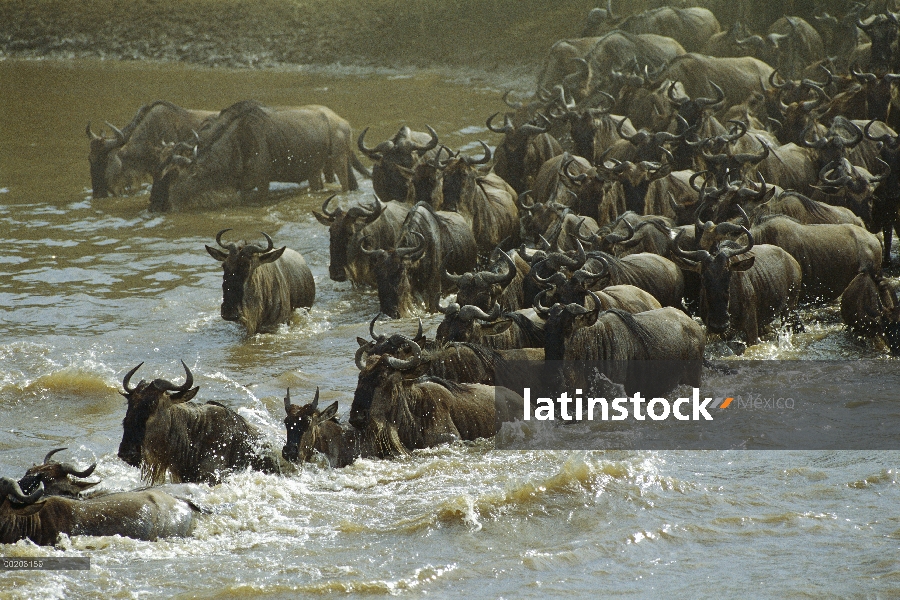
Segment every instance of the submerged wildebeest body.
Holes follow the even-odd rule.
[[[0,544],[12,544],[26,538],[39,545],[53,545],[61,535],[118,536],[150,541],[163,538],[189,536],[193,530],[198,510],[193,504],[156,489],[108,494],[96,498],[81,500],[56,496],[42,498],[43,488],[40,484],[32,494],[25,494],[15,480],[4,476],[0,480]]]
[[[316,105],[293,107],[266,107],[255,101],[242,101],[223,110],[203,132],[193,158],[180,155],[173,156],[154,181],[149,209],[159,211],[214,207],[237,203],[241,197],[256,188],[260,200],[266,199],[271,181],[302,183],[308,180],[311,190],[322,189],[322,172],[336,174],[344,191],[358,189],[351,167],[366,173],[351,149],[351,132],[349,124],[327,107]]]
[[[748,345],[757,345],[762,328],[780,315],[785,323],[789,317],[795,317],[795,310],[801,290],[802,272],[800,265],[788,252],[776,246],[764,244],[754,246],[752,234],[744,229],[749,239],[745,247],[724,241],[713,253],[702,250],[684,252],[676,245],[675,252],[681,264],[700,274],[701,288],[699,313],[710,333],[724,334],[730,327],[744,333]]]
[[[223,245],[221,237],[228,229],[219,232],[216,237],[217,244],[229,251],[227,253],[207,245],[206,249],[213,258],[223,263],[223,300],[220,311],[223,319],[242,323],[250,336],[258,332],[270,333],[276,331],[279,325],[288,323],[295,308],[308,308],[313,304],[315,297],[315,284],[310,270],[302,256],[297,252],[285,247],[275,250],[272,239],[265,233],[268,248],[243,243]]]
[[[359,248],[361,243],[365,238],[373,248],[387,249],[396,247],[399,233],[412,206],[406,203],[394,201],[382,202],[376,197],[373,207],[354,206],[345,211],[339,207],[329,213],[328,204],[334,196],[330,196],[322,205],[322,215],[312,211],[318,221],[329,228],[329,250],[330,254],[329,275],[332,280],[340,282],[349,280],[356,286],[362,285],[377,286],[372,259]]]
[[[363,428],[374,422],[384,428],[381,434],[386,444],[392,445],[395,453],[402,454],[414,449],[428,447],[459,440],[470,440],[493,437],[503,421],[512,420],[514,416],[522,414],[523,399],[509,389],[477,384],[462,385],[433,377],[415,377],[414,372],[421,359],[421,348],[414,342],[409,342],[412,358],[400,359],[386,355],[370,357],[361,373],[351,409],[350,422],[354,427]]]
[[[164,143],[186,142],[194,138],[195,132],[200,131],[206,121],[216,115],[215,111],[185,109],[167,101],[157,100],[140,108],[132,121],[121,130],[107,123],[114,133],[112,138],[102,137],[92,132],[89,123],[86,130],[90,143],[89,158],[93,198],[107,197],[110,192],[116,195],[122,194],[129,188],[149,179],[158,170],[160,150]]]
[[[259,432],[242,417],[227,407],[213,402],[202,405],[189,403],[200,387],[193,387],[193,375],[182,361],[186,374],[186,382],[179,387],[166,380],[158,379],[148,383],[142,379],[134,388],[129,387],[130,379],[143,363],[128,372],[123,380],[124,395],[129,402],[123,424],[123,436],[117,455],[129,465],[141,468],[143,478],[150,483],[162,483],[168,474],[173,483],[218,483],[230,472],[249,468],[271,473],[280,472],[280,463],[263,444]]]
[[[595,36],[615,28],[635,34],[656,34],[668,36],[679,42],[689,52],[700,51],[709,38],[720,32],[721,27],[715,15],[708,9],[699,7],[677,8],[666,6],[649,10],[623,18],[614,14],[609,0],[605,9],[596,8],[590,11],[586,25],[582,33],[583,37]]]
[[[679,384],[700,387],[705,335],[702,327],[682,311],[669,307],[633,314],[616,309],[601,312],[599,307],[589,310],[578,304],[557,304],[552,307],[545,328],[545,359],[570,363],[565,371],[566,389],[591,389],[590,369],[578,366],[587,362],[605,364],[603,374],[612,382],[622,384],[629,395],[639,390],[648,397],[663,396]]]
[[[494,305],[491,313],[487,313],[477,306],[453,303],[444,309],[445,318],[437,328],[436,339],[439,343],[454,342],[469,342],[486,346],[495,350],[504,350],[526,348],[538,348],[544,346],[543,324],[533,308],[510,312],[503,312],[498,304]]]

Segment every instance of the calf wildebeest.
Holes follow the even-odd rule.
[[[370,258],[360,251],[360,241],[368,237],[371,245],[377,248],[395,248],[398,234],[412,205],[395,201],[381,202],[376,195],[374,204],[369,207],[358,205],[345,210],[339,207],[329,213],[328,206],[334,196],[330,196],[322,205],[322,214],[313,211],[315,218],[321,223],[329,228],[329,250],[330,256],[329,275],[332,280],[339,282],[350,280],[356,286],[367,284],[373,287],[377,285]]]
[[[27,538],[39,545],[53,545],[61,535],[120,536],[142,540],[153,541],[161,538],[189,536],[193,530],[198,510],[192,503],[178,499],[163,491],[154,489],[110,494],[91,499],[81,500],[57,496],[42,497],[44,490],[40,484],[32,494],[25,494],[14,479],[3,476],[0,480],[0,544],[12,544]]]
[[[408,181],[397,168],[397,166],[411,169],[422,159],[428,157],[438,145],[438,136],[430,126],[426,126],[429,133],[413,131],[404,125],[392,138],[379,144],[374,149],[366,148],[364,140],[368,127],[362,131],[357,140],[357,145],[360,151],[374,162],[372,173],[373,190],[380,198],[386,201],[396,200],[403,201],[408,197]]]
[[[600,306],[588,309],[578,304],[556,304],[551,309],[545,328],[545,360],[564,361],[569,363],[565,369],[566,387],[592,389],[589,369],[578,368],[577,362],[598,361],[606,365],[604,374],[611,382],[623,384],[628,395],[640,391],[649,397],[662,396],[681,383],[699,388],[705,342],[705,334],[702,327],[682,311],[669,307],[633,314],[617,309],[600,312]],[[676,367],[653,373],[654,365],[659,366],[663,361]],[[640,368],[643,361],[646,369]]]
[[[189,403],[200,388],[193,386],[193,374],[182,360],[186,375],[185,383],[178,386],[162,378],[149,382],[142,380],[133,388],[129,386],[130,379],[143,363],[130,370],[123,379],[124,396],[129,401],[123,424],[123,437],[118,450],[118,456],[129,465],[141,468],[143,478],[150,483],[163,483],[167,472],[173,483],[218,483],[228,472],[250,468],[271,473],[280,471],[280,463],[268,448],[263,448],[259,432],[242,417],[227,407],[214,402],[203,405]]]
[[[203,126],[206,121],[216,115],[215,111],[185,109],[167,101],[157,100],[140,108],[132,121],[121,130],[106,122],[115,135],[111,138],[95,134],[88,123],[86,130],[89,141],[89,158],[93,198],[107,197],[110,192],[117,195],[124,193],[129,188],[149,178],[158,169],[160,145],[167,142],[190,141]]]
[[[895,282],[884,279],[880,274],[876,274],[870,269],[858,274],[842,293],[840,307],[841,317],[852,334],[863,337],[882,337],[887,343],[893,355],[900,355],[900,289],[900,285]]]
[[[685,251],[680,248],[677,239],[674,248],[676,260],[681,266],[700,274],[701,286],[699,313],[709,332],[723,334],[730,328],[743,332],[748,346],[758,344],[761,330],[779,315],[786,324],[790,317],[795,325],[799,324],[795,311],[801,289],[802,271],[799,263],[783,249],[770,245],[754,245],[753,237],[749,230],[742,228],[749,240],[745,246],[723,241],[712,254],[704,250]]]
[[[150,210],[158,211],[206,208],[236,203],[256,187],[260,201],[267,198],[270,181],[301,183],[308,180],[311,190],[321,190],[323,171],[336,173],[344,191],[358,188],[352,168],[367,174],[351,149],[351,130],[349,124],[327,107],[316,105],[292,107],[266,107],[255,101],[242,101],[224,109],[204,131],[192,157],[174,154],[155,180],[151,191]]]
[[[386,355],[370,357],[361,373],[350,412],[350,424],[358,428],[364,428],[371,422],[382,424],[386,429],[386,443],[392,445],[395,453],[402,454],[414,449],[428,447],[459,440],[471,440],[494,436],[502,423],[522,414],[523,402],[522,397],[507,389],[477,384],[462,385],[434,377],[409,378],[421,360],[421,349],[415,342],[409,341],[411,358],[401,359]]]
[[[42,464],[33,466],[27,470],[25,476],[17,482],[25,494],[30,494],[42,484],[44,488],[43,496],[64,496],[76,498],[83,492],[99,484],[100,482],[89,482],[77,480],[91,476],[97,465],[95,463],[84,469],[79,469],[71,463],[62,463],[55,461],[50,461],[53,455],[68,448],[57,448],[47,453]]]
[[[286,247],[275,250],[273,240],[263,232],[268,244],[266,248],[244,242],[223,244],[221,238],[227,229],[217,233],[216,241],[227,253],[206,244],[206,249],[211,256],[222,263],[224,273],[223,280],[223,300],[220,311],[223,319],[242,323],[250,336],[258,332],[270,333],[276,331],[279,325],[289,322],[295,308],[309,308],[315,300],[315,285],[311,272],[300,254]]]
[[[319,392],[318,386],[313,401],[305,405],[296,405],[291,403],[289,388],[284,399],[286,415],[284,421],[286,428],[286,442],[282,450],[282,457],[289,462],[301,463],[310,461],[314,452],[319,452],[327,458],[331,467],[340,468],[350,465],[358,458],[383,457],[390,455],[389,448],[379,448],[375,443],[377,436],[372,435],[372,429],[368,428],[362,430],[352,427],[343,427],[336,418],[338,402],[336,401],[323,410],[318,410]]]

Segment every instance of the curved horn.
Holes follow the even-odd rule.
[[[509,107],[517,110],[523,108],[523,103],[519,102],[509,102],[508,97],[512,90],[510,89],[505,92],[502,97],[503,102]]]
[[[587,173],[582,173],[577,175],[573,175],[569,170],[570,165],[575,162],[575,158],[572,157],[563,163],[563,172],[566,177],[574,184],[579,185],[583,183],[588,177]]]
[[[725,101],[726,95],[722,88],[714,82],[710,81],[708,82],[715,92],[717,97],[715,99],[705,98],[699,98],[695,100],[700,106],[715,106]]]
[[[223,234],[232,230],[230,228],[219,231],[216,236],[216,241],[219,246],[228,250],[232,252],[236,250],[236,245],[232,243],[226,245],[222,243],[221,238]]]
[[[54,449],[47,453],[47,454],[44,459],[42,464],[46,465],[47,464],[48,464],[51,457],[55,454],[61,451],[67,450],[67,447],[61,447],[63,448],[58,448]]]
[[[375,149],[367,148],[364,143],[364,138],[370,127],[366,127],[359,135],[357,141],[357,145],[359,149],[364,155],[373,160],[381,160],[383,154]]]
[[[619,137],[628,141],[634,144],[638,144],[635,141],[637,134],[630,136],[623,133],[622,129],[623,125],[628,118],[627,115],[617,122],[616,129],[617,133]]]
[[[506,262],[507,268],[506,273],[494,273],[486,272],[482,274],[483,280],[489,284],[498,284],[502,286],[507,286],[515,278],[517,271],[515,264],[511,257],[505,252],[501,250],[500,253]]]
[[[686,251],[681,248],[680,241],[685,232],[681,229],[676,237],[673,244],[673,253],[677,256],[693,263],[702,262],[711,258],[710,253],[705,250]]]
[[[120,145],[124,144],[126,141],[124,133],[119,129],[106,120],[105,123],[113,132],[117,140]]]
[[[479,139],[479,143],[482,145],[484,152],[484,156],[480,159],[475,159],[472,157],[463,157],[464,162],[469,165],[479,165],[488,163],[491,159],[492,155],[491,151],[488,145]]]
[[[546,289],[542,290],[534,296],[533,301],[533,307],[538,314],[545,318],[549,315],[551,309],[543,306],[541,299],[547,295],[550,291],[550,287]]]
[[[183,385],[179,387],[169,390],[177,393],[175,393],[170,396],[174,399],[179,399],[185,395],[190,390],[193,385],[193,376],[190,370],[182,359],[181,362],[185,371],[186,379]]]
[[[371,321],[369,327],[369,331],[371,338],[377,342],[382,340],[386,336],[382,335],[377,335],[374,330],[375,323],[383,316],[383,312],[379,312]]]
[[[128,395],[134,392],[136,388],[130,388],[129,385],[130,379],[144,363],[142,362],[135,367],[126,374],[123,380],[123,388]]]
[[[17,502],[25,504],[31,504],[40,498],[44,491],[43,482],[40,482],[37,489],[29,495],[24,494],[17,481],[8,477],[0,477],[0,497],[10,496]]]
[[[478,306],[472,305],[466,305],[460,308],[459,319],[465,321],[472,321],[477,318],[477,319],[490,322],[495,321],[501,316],[502,312],[498,302],[497,304],[496,302],[489,315]]]
[[[360,250],[364,255],[369,256],[379,257],[386,251],[380,248],[373,250],[369,250],[366,246],[366,242],[370,236],[365,236],[359,243]]]
[[[775,83],[775,77],[779,69],[775,68],[770,75],[768,79],[770,85],[775,89],[782,90],[786,88],[790,85],[790,82],[787,82],[780,84]]]
[[[333,194],[324,201],[322,205],[321,209],[324,215],[333,221],[335,218],[337,213],[328,211],[327,207],[331,200],[335,198],[338,194]]]
[[[426,244],[425,237],[420,233],[416,231],[411,231],[412,234],[420,239],[419,243],[414,247],[404,247],[396,249],[396,253],[404,259],[412,261],[418,260],[424,253],[426,249]]]
[[[390,356],[386,357],[386,361],[389,366],[397,370],[409,370],[416,367],[421,361],[421,348],[416,342],[407,339],[406,344],[413,352],[414,356],[412,358],[405,360]]]
[[[509,116],[507,115],[504,116],[504,125],[500,128],[495,128],[492,124],[492,120],[501,113],[497,112],[492,115],[487,119],[486,124],[487,128],[491,131],[495,133],[509,134],[513,129]]]
[[[79,478],[84,478],[88,477],[93,473],[97,466],[97,463],[93,463],[85,469],[80,470],[71,463],[60,463],[61,470],[67,475]]]
[[[748,228],[741,226],[741,228],[748,238],[748,242],[746,246],[737,248],[732,248],[728,247],[720,249],[719,253],[729,258],[745,253],[752,249],[754,243],[753,236]]]
[[[435,131],[430,125],[426,125],[426,128],[431,136],[431,140],[424,145],[417,145],[413,144],[412,149],[421,155],[434,148],[438,146],[438,136]]]

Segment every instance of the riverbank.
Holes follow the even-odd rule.
[[[341,63],[364,66],[467,66],[486,69],[537,65],[555,40],[576,35],[594,1],[578,0],[555,5],[535,0],[497,0],[484,2],[421,0],[373,0],[341,2],[318,0],[156,0],[142,2],[115,0],[66,1],[54,0],[0,1],[0,55],[15,58],[107,58],[111,59],[180,61],[211,66],[252,67]]]

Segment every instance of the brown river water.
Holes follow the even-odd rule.
[[[427,123],[453,148],[476,148],[476,140],[499,141],[483,125],[487,116],[504,108],[499,96],[510,84],[525,92],[531,81],[501,83],[470,73],[371,71],[337,68],[312,71],[236,71],[118,62],[0,61],[0,382],[0,475],[17,477],[52,448],[68,446],[67,459],[92,463],[108,491],[140,487],[139,473],[116,458],[125,406],[119,393],[124,373],[144,360],[140,377],[181,380],[180,358],[193,370],[201,401],[214,399],[238,410],[280,448],[284,438],[282,396],[289,385],[295,402],[308,400],[320,385],[323,402],[339,401],[341,416],[347,412],[358,377],[352,356],[378,306],[376,293],[328,280],[328,233],[311,215],[328,195],[281,184],[270,204],[186,214],[150,214],[146,190],[124,198],[91,199],[84,124],[127,123],[140,105],[161,97],[190,108],[219,109],[247,97],[271,104],[328,104],[358,130],[370,125],[369,145],[392,135],[403,123],[421,131]],[[72,537],[49,549],[24,542],[0,547],[1,556],[90,556],[91,571],[0,572],[0,598],[266,597],[417,595],[507,598],[627,596],[660,597],[896,597],[900,588],[897,452],[880,451],[500,451],[483,441],[434,448],[397,461],[361,461],[341,471],[309,465],[290,478],[242,472],[218,486],[176,486],[208,509],[191,538],[149,542],[120,538]],[[221,268],[202,248],[224,227],[259,240],[261,230],[305,255],[317,282],[317,303],[275,334],[247,337],[238,325],[220,320]],[[878,345],[851,340],[833,306],[804,311],[807,333],[772,335],[745,355],[757,359],[876,359],[895,372],[898,365]],[[371,181],[362,180],[362,191],[341,195],[344,202],[371,198]],[[413,333],[414,318],[380,325],[382,329]],[[429,333],[437,325],[437,315],[422,315]],[[712,356],[727,355],[727,346],[710,344]]]

